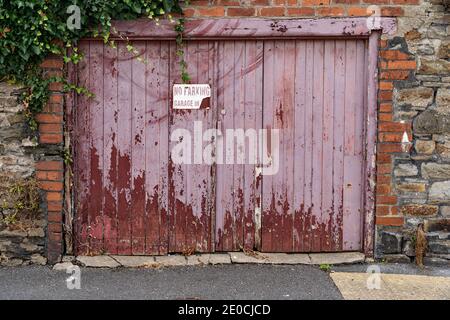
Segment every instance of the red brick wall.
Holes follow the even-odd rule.
[[[404,14],[403,6],[417,5],[420,0],[240,0],[191,0],[189,5],[185,10],[186,17],[246,17],[259,16],[268,17],[333,17],[356,16],[368,16],[367,7],[371,5],[379,5],[381,16],[400,16]]]
[[[402,226],[404,223],[404,219],[399,210],[396,192],[393,187],[393,181],[392,177],[393,169],[393,154],[405,152],[409,152],[410,145],[404,145],[402,148],[402,139],[405,132],[408,134],[409,141],[412,141],[412,122],[396,122],[393,118],[393,95],[394,81],[407,80],[413,77],[416,69],[416,62],[414,57],[397,49],[393,50],[387,49],[387,41],[380,41],[379,62],[378,127],[377,166],[376,205],[376,224],[387,226]]]
[[[47,217],[48,221],[47,230],[47,258],[50,263],[58,262],[63,252],[63,215],[64,163],[60,154],[63,149],[64,126],[64,96],[61,83],[52,83],[50,86],[51,93],[50,100],[41,113],[37,117],[39,125],[39,142],[45,149],[47,148],[53,152],[48,152],[36,163],[36,177],[40,183],[41,188],[44,195],[43,201],[44,201],[43,207],[47,209]],[[47,76],[63,76],[63,60],[57,57],[49,57],[41,66]]]

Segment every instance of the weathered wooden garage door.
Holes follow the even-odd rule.
[[[140,53],[140,59],[133,59],[122,41],[117,48],[110,48],[97,41],[86,41],[79,45],[86,55],[78,67],[78,84],[89,87],[95,98],[77,97],[75,123],[75,187],[76,213],[75,232],[77,253],[148,254],[162,254],[194,250],[199,252],[228,251],[255,248],[268,252],[307,252],[361,250],[364,115],[366,87],[366,40],[190,41],[185,49],[191,83],[209,83],[213,91],[209,107],[198,110],[173,110],[171,106],[172,85],[181,82],[178,58],[174,41],[137,41],[132,44]],[[216,144],[215,156],[222,151],[226,160],[217,164],[208,163],[192,147],[191,164],[176,164],[171,158],[171,150],[187,137],[176,137],[178,129],[190,131],[193,145],[208,137],[207,129],[218,129],[210,137]],[[238,157],[238,144],[231,161],[228,157],[231,147],[224,140],[226,129],[233,129],[237,139],[249,130],[269,133],[260,135],[253,149],[247,145],[244,160]],[[278,164],[278,170],[270,175],[264,175],[263,165],[248,160],[255,154],[264,158],[264,150],[269,150],[270,158]],[[279,131],[279,143],[272,141],[275,130]]]

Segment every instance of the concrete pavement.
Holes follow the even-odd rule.
[[[419,269],[412,264],[359,264],[332,266],[331,273],[322,271],[318,266],[306,265],[238,264],[229,263],[216,265],[204,264],[163,267],[152,265],[141,269],[120,267],[108,268],[81,268],[81,289],[68,290],[66,280],[70,276],[65,269],[55,270],[47,266],[34,266],[10,268],[0,268],[0,299],[176,299],[180,300],[205,299],[253,300],[270,299],[290,300],[333,299],[450,299],[450,267],[429,266],[423,270]],[[381,273],[381,287],[371,291],[367,286],[369,275],[366,270],[370,266],[378,266]],[[134,262],[140,265],[141,259]]]
[[[252,300],[269,299],[342,299],[341,295],[328,274],[317,267],[301,265],[267,265],[230,264],[226,265],[216,265],[171,267],[156,269],[152,268],[146,269],[120,268],[109,269],[99,268],[81,268],[81,289],[67,290],[66,279],[70,276],[63,271],[57,271],[45,266],[35,267],[0,268],[0,299],[158,299],[228,299],[235,300],[248,299]]]

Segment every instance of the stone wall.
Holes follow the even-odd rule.
[[[5,83],[0,83],[0,215],[0,265],[16,266],[31,263],[45,264],[45,231],[46,221],[42,212],[33,218],[19,215],[12,222],[7,224],[4,222],[16,212],[10,205],[14,205],[11,194],[7,191],[19,181],[27,181],[34,178],[35,168],[35,145],[29,137],[23,114],[23,106],[17,103],[18,87],[12,86]]]
[[[393,37],[382,42],[385,47],[384,56],[395,56],[394,61],[410,61],[411,71],[399,75],[387,83],[380,82],[380,129],[378,162],[377,207],[377,256],[392,260],[407,261],[415,256],[415,234],[419,224],[424,223],[429,243],[428,260],[439,261],[444,263],[450,259],[449,233],[450,219],[450,40],[450,2],[443,0],[423,1],[420,6],[406,8],[404,16],[398,18],[398,33]],[[381,97],[383,88],[393,87],[392,96],[383,101]],[[390,126],[390,134],[382,134],[383,126]],[[381,72],[386,66],[381,54]]]

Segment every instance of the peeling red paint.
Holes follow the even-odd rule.
[[[361,217],[364,190],[371,191],[370,186],[363,183],[363,133],[357,130],[363,126],[359,92],[364,92],[357,80],[358,69],[355,63],[364,52],[365,39],[355,40],[289,40],[189,41],[186,47],[186,57],[193,83],[211,83],[212,97],[204,101],[200,110],[173,110],[170,97],[172,84],[181,82],[174,43],[165,41],[137,41],[135,45],[145,58],[155,62],[141,69],[130,57],[117,58],[125,53],[123,42],[118,49],[106,49],[100,42],[86,41],[81,45],[85,52],[98,52],[81,63],[83,68],[101,58],[101,50],[109,62],[104,64],[104,80],[93,76],[101,71],[100,65],[80,75],[80,84],[95,82],[96,100],[89,100],[79,97],[76,125],[76,183],[79,193],[76,197],[76,253],[154,255],[184,252],[238,251],[244,248],[273,252],[326,252],[362,249],[360,228],[352,223]],[[169,154],[173,143],[169,135],[179,127],[193,132],[194,121],[201,121],[204,129],[267,129],[267,135],[262,146],[267,148],[267,156],[280,158],[279,173],[263,176],[258,164],[175,164]],[[280,131],[279,150],[272,150],[277,145],[270,132],[276,129]],[[292,27],[276,32],[289,33]],[[203,31],[214,30],[213,23]],[[349,82],[347,86],[336,85]]]

